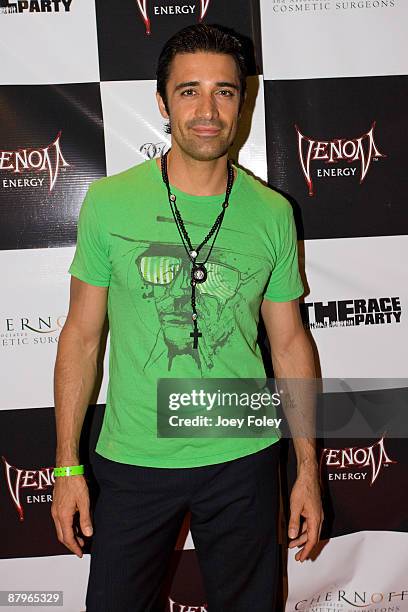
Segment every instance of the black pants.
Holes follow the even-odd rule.
[[[94,528],[89,579],[86,600],[87,612],[147,612],[151,611],[166,572],[186,511],[191,510],[190,528],[204,582],[209,612],[274,612],[278,575],[278,551],[277,532],[279,500],[278,489],[278,464],[280,442],[247,456],[218,464],[191,468],[158,468],[129,465],[109,460],[96,453],[92,464],[100,489],[93,518]]]

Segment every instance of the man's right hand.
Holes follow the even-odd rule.
[[[58,540],[62,543],[79,557],[82,558],[83,554],[81,547],[84,547],[84,540],[79,534],[79,530],[75,529],[76,533],[74,533],[74,517],[77,511],[79,512],[80,522],[80,530],[82,534],[88,537],[92,535],[93,531],[90,513],[90,505],[88,485],[83,475],[76,475],[74,476],[68,476],[56,477],[55,481],[51,511],[52,516],[55,524]]]
[[[54,376],[55,415],[57,440],[55,458],[56,466],[79,465],[79,442],[85,416],[95,385],[98,366],[98,359],[106,316],[108,288],[90,285],[71,275],[69,311],[63,328],[59,336]],[[83,536],[92,536],[89,494],[87,482],[83,475],[56,477],[51,512],[57,532],[58,540],[78,556],[82,558]],[[80,518],[80,531],[74,523],[75,514],[79,511]]]

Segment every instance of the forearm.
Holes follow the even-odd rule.
[[[316,467],[315,421],[316,417],[316,373],[314,362],[313,350],[303,328],[294,338],[286,350],[279,353],[272,352],[273,367],[278,389],[285,391],[281,396],[282,400],[282,405],[292,436],[297,459],[298,467]]]
[[[56,457],[56,465],[72,465],[79,464],[79,442],[83,423],[95,382],[97,369],[98,346],[88,346],[76,331],[66,325],[60,335],[54,374],[54,392],[57,442]]]

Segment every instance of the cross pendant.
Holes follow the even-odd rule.
[[[194,337],[193,348],[198,348],[198,337],[202,337],[202,333],[197,330],[199,329],[195,328],[193,332],[190,333],[190,337]]]

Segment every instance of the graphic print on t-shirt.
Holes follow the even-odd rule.
[[[134,244],[124,255],[127,259],[127,287],[142,325],[147,325],[151,320],[153,307],[157,314],[157,329],[151,329],[153,340],[143,370],[157,365],[156,361],[166,359],[167,370],[171,371],[176,359],[188,355],[195,361],[198,370],[205,372],[213,368],[215,355],[232,339],[237,321],[242,321],[246,315],[248,300],[259,294],[265,284],[268,273],[268,262],[266,258],[224,248],[214,247],[206,267],[208,276],[204,283],[196,285],[196,302],[198,328],[201,334],[197,348],[193,348],[193,340],[190,335],[193,330],[191,298],[191,263],[182,245],[176,243],[141,240],[115,234],[111,236]],[[200,253],[199,263],[207,257],[208,247]],[[149,316],[143,317],[143,301],[148,308]]]
[[[239,438],[158,438],[157,433],[157,392],[159,379],[181,379],[214,378],[221,379],[265,379],[266,373],[257,339],[261,303],[264,298],[280,302],[295,299],[304,291],[298,267],[296,232],[291,206],[283,196],[265,187],[241,169],[237,169],[229,206],[212,251],[208,242],[199,253],[198,263],[207,260],[208,278],[196,289],[199,337],[198,348],[193,348],[191,294],[191,263],[168,207],[167,195],[156,160],[150,160],[117,175],[100,179],[89,189],[80,212],[76,252],[69,270],[72,275],[89,284],[108,288],[108,311],[110,335],[109,380],[106,410],[96,450],[105,457],[128,464],[162,467],[191,467],[230,460],[258,450],[277,441],[278,436],[254,438],[244,443]],[[202,242],[219,212],[222,195],[196,196],[174,189],[180,212],[194,248]]]

